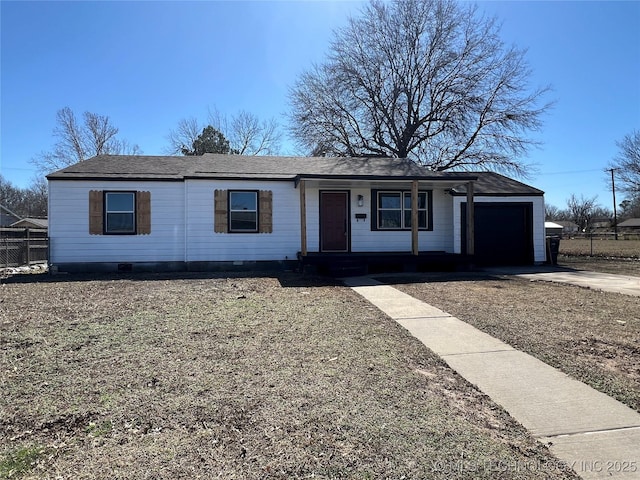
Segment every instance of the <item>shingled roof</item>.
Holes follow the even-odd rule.
[[[544,194],[543,191],[535,188],[513,179],[494,172],[471,172],[471,174],[477,176],[477,180],[474,183],[474,195],[526,196],[540,196]],[[467,191],[466,182],[451,190],[452,195],[466,195]],[[450,176],[455,176],[458,172],[450,172]]]
[[[100,155],[68,167],[48,175],[48,179],[113,178],[127,179],[134,178],[142,178],[175,180],[189,178],[244,178],[293,179],[299,177],[385,177],[446,178],[447,174],[440,172],[432,172],[407,159],[385,158],[292,157],[248,156],[213,154],[205,154],[201,156],[152,156]]]
[[[501,194],[542,195],[541,191],[501,175],[489,172],[438,172],[429,170],[408,159],[384,158],[302,157],[258,156],[248,156],[213,154],[198,156],[99,155],[47,175],[48,180],[95,180],[99,179],[180,181],[191,178],[214,179],[245,179],[290,180],[306,178],[402,179],[441,180],[445,181],[458,180],[462,183],[472,180],[476,181],[475,194]],[[452,190],[452,194],[465,194],[465,187],[462,185]]]

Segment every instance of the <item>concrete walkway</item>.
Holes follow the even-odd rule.
[[[369,277],[344,278],[346,284],[396,321],[447,362],[452,368],[503,407],[541,442],[548,445],[554,454],[573,468],[583,479],[640,478],[640,414],[619,402],[570,377],[529,355],[515,349],[499,340],[440,310]]]
[[[489,273],[508,275],[513,275],[531,280],[535,280],[565,283],[598,290],[636,296],[640,296],[640,277],[624,275],[601,273],[597,272],[563,269],[556,267],[514,267],[512,268],[507,267],[503,268],[491,268],[483,270]]]

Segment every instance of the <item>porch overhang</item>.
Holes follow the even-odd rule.
[[[466,227],[468,232],[474,232],[474,182],[479,178],[475,175],[465,175],[445,176],[441,175],[425,176],[388,176],[366,175],[359,176],[302,174],[295,177],[294,182],[300,193],[300,230],[301,234],[300,245],[300,253],[302,257],[308,256],[307,221],[307,188],[340,189],[362,188],[375,189],[399,189],[411,191],[411,214],[412,222],[411,237],[410,254],[414,256],[420,256],[419,241],[418,216],[418,196],[420,189],[452,189],[465,183],[467,192],[467,223]],[[468,256],[472,256],[474,251],[474,234],[467,236],[466,252]]]
[[[314,175],[307,174],[303,175],[297,175],[294,179],[295,188],[299,187],[300,182],[304,181],[307,186],[326,188],[361,188],[366,185],[372,188],[406,188],[411,185],[413,181],[418,181],[420,188],[453,188],[469,182],[477,181],[478,177],[474,175],[463,175],[452,178],[440,176],[374,176],[370,175],[356,176],[334,175]]]

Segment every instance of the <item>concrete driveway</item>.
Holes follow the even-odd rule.
[[[540,266],[542,267],[508,267],[490,268],[484,269],[485,272],[502,275],[511,275],[532,280],[555,282],[570,284],[591,289],[636,296],[640,296],[640,276],[633,276],[612,274],[566,269],[559,267]]]

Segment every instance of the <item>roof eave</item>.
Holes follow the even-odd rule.
[[[408,181],[418,180],[419,181],[429,181],[445,183],[455,182],[456,183],[468,181],[476,181],[479,177],[471,175],[467,176],[446,177],[441,175],[437,176],[429,175],[344,175],[308,174],[298,174],[295,178],[295,185],[297,186],[301,180],[339,180],[362,181],[399,181],[403,180]]]

